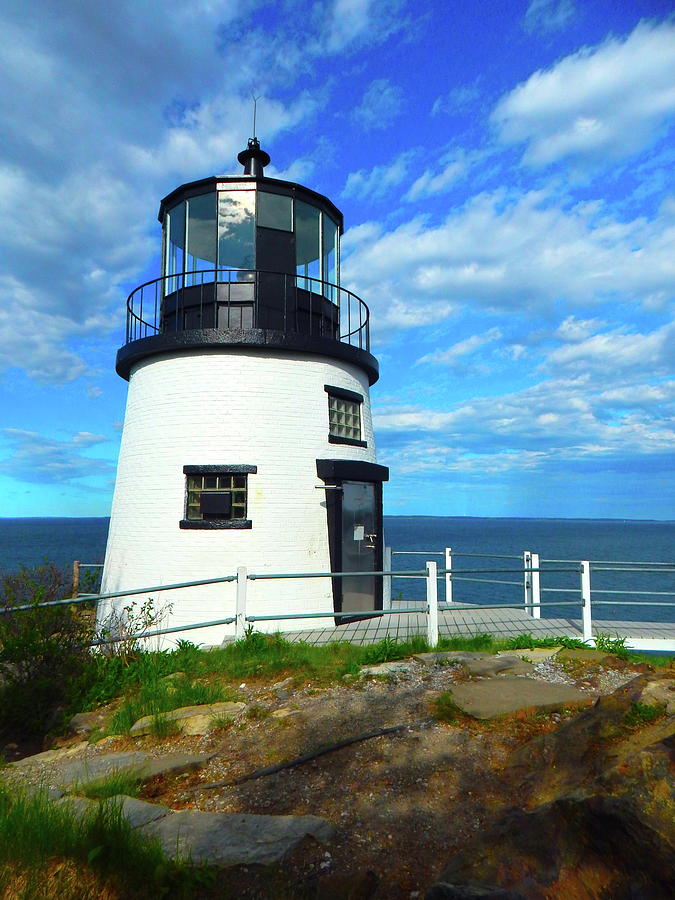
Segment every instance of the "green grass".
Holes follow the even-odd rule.
[[[106,777],[75,786],[71,792],[76,795],[99,801],[106,800],[119,795],[139,797],[141,780],[138,774],[128,770],[115,770]]]
[[[663,716],[665,712],[665,704],[650,704],[639,701],[635,701],[625,715],[623,720],[624,724],[630,727],[638,727],[650,724]]]
[[[48,883],[57,863],[72,862],[76,864],[75,872],[85,872],[82,877],[73,881],[71,868],[68,897],[97,897],[108,886],[123,897],[161,896],[182,897],[195,896],[193,889],[196,880],[205,879],[205,874],[191,868],[187,860],[176,862],[167,859],[158,841],[149,839],[131,827],[122,814],[120,804],[106,800],[91,811],[76,813],[49,800],[45,792],[37,792],[31,796],[12,790],[0,782],[0,892],[12,891],[11,896],[42,898],[67,895],[54,892],[54,883]],[[22,884],[21,894],[14,893],[17,883]]]
[[[94,708],[122,696],[124,701],[106,729],[106,733],[127,733],[137,720],[146,715],[157,716],[157,734],[167,733],[162,715],[174,708],[239,698],[235,692],[222,686],[222,682],[267,681],[290,675],[296,676],[298,683],[307,682],[320,686],[340,681],[344,676],[357,676],[360,667],[403,658],[430,650],[424,636],[416,636],[405,642],[388,637],[374,645],[361,646],[339,641],[319,647],[302,642],[288,642],[279,634],[263,634],[250,630],[243,639],[210,651],[204,651],[187,641],[181,641],[177,649],[172,651],[138,652],[128,660],[94,653],[82,684],[79,702],[71,712]],[[441,638],[436,649],[442,651],[496,652],[503,650],[587,646],[577,639],[562,637],[538,637],[526,633],[505,639],[497,639],[487,634]],[[656,656],[629,652],[620,638],[598,635],[598,649],[613,653],[631,662],[660,666],[672,666],[672,656]],[[169,674],[177,677],[165,680]]]

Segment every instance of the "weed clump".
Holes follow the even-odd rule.
[[[439,721],[451,724],[455,724],[462,718],[463,714],[459,707],[458,707],[449,691],[444,691],[431,704],[434,717]]]
[[[663,716],[665,712],[665,705],[661,704],[650,704],[639,701],[635,701],[625,715],[623,721],[626,726],[633,728],[639,727],[650,724]]]

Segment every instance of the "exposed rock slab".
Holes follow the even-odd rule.
[[[557,656],[563,647],[558,646],[551,648],[542,648],[520,649],[505,651],[499,651],[496,655],[500,657],[509,656],[517,656],[522,659],[535,663],[543,660],[547,660]]]
[[[462,667],[471,675],[486,677],[491,677],[501,674],[529,674],[533,671],[531,663],[526,661],[517,653],[510,653],[493,654],[485,652],[457,651],[426,653],[417,655],[415,659],[428,666],[445,665],[458,665]]]
[[[209,761],[209,755],[199,754],[169,753],[155,759],[142,751],[127,751],[95,756],[91,755],[76,760],[56,761],[51,781],[60,788],[67,788],[77,784],[84,784],[104,778],[116,772],[125,772],[137,775],[140,780],[146,780],[155,776],[177,774],[198,769]]]
[[[406,660],[397,660],[382,663],[375,665],[362,667],[360,671],[360,676],[380,676],[385,677],[394,674],[404,674],[409,673],[412,669],[410,662]]]
[[[526,708],[548,709],[557,707],[564,704],[589,702],[589,697],[572,686],[551,683],[532,679],[506,676],[499,678],[451,685],[450,691],[453,700],[464,713],[479,719],[488,719]]]
[[[280,860],[309,836],[322,843],[329,841],[335,833],[333,826],[324,819],[313,816],[275,816],[201,812],[194,810],[183,810],[146,825],[141,829],[143,833],[159,839],[167,855],[174,858],[189,855],[194,863],[228,866],[255,864],[266,865]]]
[[[213,720],[217,718],[234,717],[242,712],[246,707],[246,703],[226,701],[203,705],[181,707],[163,714],[163,719],[170,723],[174,723],[183,734],[196,735],[204,734],[213,729]],[[136,737],[152,733],[155,717],[151,715],[140,718],[131,728],[130,735]]]
[[[171,809],[165,806],[152,803],[124,795],[118,795],[104,802],[120,805],[122,816],[135,828],[141,827],[172,813]],[[56,805],[69,809],[77,816],[85,816],[93,813],[100,805],[99,801],[83,797],[67,796],[56,801]]]
[[[88,742],[84,741],[68,747],[63,747],[45,751],[10,763],[12,767],[20,768],[38,765],[46,764],[73,757],[88,747]]]

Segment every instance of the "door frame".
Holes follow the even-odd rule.
[[[382,483],[389,480],[389,468],[380,465],[356,460],[332,459],[316,459],[317,475],[324,483],[331,571],[342,572],[342,485],[344,481],[372,483],[374,488],[375,508],[375,517],[378,527],[378,538],[375,550],[374,571],[382,571],[384,542],[383,525]],[[370,615],[343,617],[336,618],[335,624],[340,625],[380,615],[383,608],[383,576],[375,576],[374,612]],[[341,613],[343,601],[343,577],[331,578],[334,610]]]

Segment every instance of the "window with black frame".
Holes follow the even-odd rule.
[[[228,466],[210,465],[189,465],[182,468],[186,478],[185,505],[185,514],[180,523],[180,528],[252,528],[251,520],[247,518],[248,500],[248,475],[257,472],[257,467],[249,465],[232,465]]]
[[[329,443],[339,443],[367,447],[367,442],[362,439],[362,423],[361,408],[363,401],[363,395],[349,390],[325,384],[325,390],[328,395]]]

